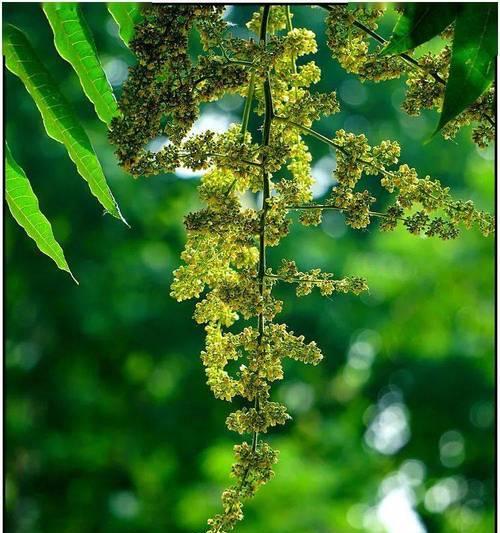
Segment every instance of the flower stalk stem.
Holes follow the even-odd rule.
[[[255,85],[255,72],[252,72],[248,88],[247,96],[245,102],[242,119],[241,133],[244,138],[246,132],[248,128],[249,119],[251,110],[254,93]]]
[[[271,176],[266,167],[266,155],[264,151],[261,162],[262,166],[263,189],[259,236],[259,261],[258,272],[259,294],[263,300],[265,291],[266,253],[266,245],[265,230],[266,218],[268,207],[268,200],[270,197],[270,186]],[[270,80],[270,76],[268,71],[264,83],[264,95],[265,105],[263,129],[262,142],[262,147],[268,147],[270,143],[272,121],[274,117],[274,113]],[[265,5],[263,8],[261,28],[260,29],[260,41],[265,44],[267,43],[267,28],[270,10],[270,5]],[[263,340],[265,327],[265,319],[264,312],[260,311],[258,318],[258,344],[261,345]],[[252,443],[252,450],[255,451],[258,441],[258,433],[254,431]],[[259,399],[256,395],[255,402],[255,409],[259,411]]]

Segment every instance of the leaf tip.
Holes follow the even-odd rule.
[[[113,210],[104,209],[103,215],[109,214],[115,218],[119,220],[127,226],[127,228],[131,229],[130,225],[122,214],[117,204],[115,204]]]
[[[79,286],[79,282],[75,277],[71,271],[72,270],[67,269],[66,272],[68,272],[72,279],[76,284],[77,285]]]
[[[119,209],[117,207],[118,214],[118,218],[126,225],[128,229],[131,229],[131,227],[130,225],[121,213]]]

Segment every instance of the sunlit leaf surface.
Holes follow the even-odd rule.
[[[18,223],[35,242],[39,249],[53,260],[61,270],[68,272],[75,280],[66,261],[63,250],[55,238],[49,221],[41,211],[38,200],[24,171],[15,161],[7,144],[5,144],[5,195],[8,206],[14,218]]]
[[[79,173],[87,182],[92,193],[109,213],[124,221],[117,204],[106,181],[102,168],[85,131],[74,114],[72,109],[58,89],[50,74],[38,58],[28,40],[22,31],[11,25],[7,25],[4,29],[4,51],[7,68],[20,78],[35,102],[42,116],[45,128],[48,135],[65,146]]]
[[[140,10],[140,4],[136,3],[130,3],[112,2],[107,4],[109,11],[119,27],[120,36],[125,44],[128,45],[133,36],[134,30],[134,26],[141,17]]]
[[[54,35],[54,41],[58,52],[65,60],[69,62],[79,77],[83,90],[89,99],[94,105],[98,117],[108,125],[118,112],[116,100],[111,87],[107,79],[99,59],[92,34],[78,4],[74,3],[43,3],[43,9],[52,28]]]

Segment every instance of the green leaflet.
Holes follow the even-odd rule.
[[[401,54],[422,44],[428,41],[440,33],[453,22],[457,13],[457,4],[449,3],[409,3],[403,4],[404,10],[394,28],[390,41],[380,53],[384,56]]]
[[[109,125],[113,117],[117,115],[118,109],[116,101],[97,54],[92,34],[81,12],[79,5],[71,2],[67,3],[43,3],[43,10],[51,26],[54,36],[54,42],[57,50],[64,59],[69,62],[77,74],[85,94],[94,105],[96,113],[101,120]]]
[[[497,51],[497,3],[465,3],[457,16],[449,76],[445,91],[443,106],[439,123],[436,132],[477,100],[490,85],[494,77],[495,67],[495,58]]]
[[[39,249],[53,260],[61,270],[68,272],[74,280],[78,283],[71,272],[61,247],[54,237],[50,223],[40,210],[38,200],[23,169],[15,161],[6,142],[5,144],[5,196],[10,211],[17,222],[35,242]]]
[[[22,31],[12,25],[8,25],[4,28],[3,37],[3,46],[7,68],[21,79],[27,90],[35,102],[42,116],[44,125],[48,135],[65,146],[80,175],[86,180],[92,193],[109,213],[126,223],[108,186],[100,164],[98,160],[87,135],[75,116],[70,106],[58,89],[49,73],[35,54],[33,49]]]
[[[118,25],[120,36],[124,43],[128,46],[133,36],[135,24],[141,19],[140,7],[140,3],[123,3],[109,2],[107,4],[108,10]]]

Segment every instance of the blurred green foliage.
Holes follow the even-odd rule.
[[[8,215],[5,227],[6,285],[5,423],[6,439],[6,529],[14,533],[133,532],[202,532],[206,518],[219,508],[219,490],[227,484],[234,440],[223,424],[229,406],[211,397],[199,357],[204,332],[191,321],[193,303],[178,304],[169,297],[169,283],[184,241],[183,216],[197,207],[197,179],[168,175],[134,181],[118,168],[103,125],[96,119],[70,67],[54,51],[50,29],[38,4],[4,3],[4,20],[25,30],[86,127],[131,230],[101,212],[60,145],[45,136],[39,113],[18,79],[6,73],[6,132],[13,154],[25,170],[79,280],[79,288],[52,265]],[[494,242],[471,230],[451,243],[413,237],[402,230],[383,235],[374,228],[359,233],[345,227],[340,214],[328,213],[319,228],[296,228],[280,248],[272,250],[270,262],[277,266],[281,257],[294,258],[303,270],[317,266],[340,275],[366,276],[371,292],[359,298],[341,295],[326,299],[314,295],[297,301],[292,289],[278,288],[285,302],[283,321],[320,345],[326,357],[322,364],[312,369],[290,361],[286,380],[278,386],[276,394],[287,404],[295,420],[269,437],[281,455],[274,480],[248,505],[239,533],[339,533],[361,531],[468,533],[493,531]],[[318,90],[337,89],[343,112],[316,126],[325,135],[339,128],[365,133],[373,144],[389,137],[401,141],[402,160],[451,186],[459,198],[472,198],[480,208],[493,210],[493,151],[479,151],[472,145],[467,128],[453,143],[437,138],[423,146],[437,117],[431,113],[412,119],[398,110],[405,87],[401,81],[365,85],[339,69],[329,56],[324,37],[323,10],[294,5],[295,25],[308,27],[317,34],[320,49],[316,59],[324,74]],[[133,57],[116,36],[118,31],[104,4],[87,4],[83,7],[110,80],[118,92]],[[312,139],[315,173],[326,192],[333,165],[332,152]],[[228,117],[237,122],[242,110],[241,99],[229,98],[204,110],[223,123]],[[244,5],[228,9],[229,19],[240,25],[249,18],[254,6]],[[380,32],[387,36],[395,19],[390,14]]]

